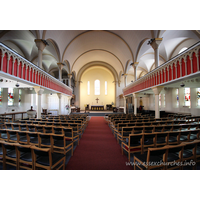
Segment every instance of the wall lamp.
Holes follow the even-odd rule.
[[[43,40],[41,40],[44,44],[49,46],[48,42],[47,41],[42,39]]]
[[[154,38],[152,39],[151,39],[148,41],[147,45],[149,45],[156,39]]]

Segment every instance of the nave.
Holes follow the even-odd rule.
[[[112,132],[105,121],[104,117],[91,117],[91,118],[81,140],[74,153],[74,156],[70,160],[66,167],[67,170],[130,170],[134,168],[126,166],[127,158],[124,154],[124,156],[121,155],[121,149],[114,138]]]

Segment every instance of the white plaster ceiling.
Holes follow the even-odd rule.
[[[42,64],[45,71],[49,72],[53,69],[58,71],[57,63],[60,62],[65,63],[65,68],[68,73],[75,71],[77,75],[79,71],[86,63],[95,62],[103,62],[109,64],[116,70],[116,74],[120,74],[120,72],[128,74],[133,74],[131,63],[139,61],[137,77],[138,77],[142,71],[149,72],[154,64],[154,51],[150,45],[147,45],[148,40],[152,38],[163,38],[159,51],[160,53],[160,63],[164,62],[177,54],[182,47],[189,47],[191,46],[200,40],[200,35],[199,31],[189,30],[112,30],[53,30],[14,30],[8,31],[0,30],[0,41],[34,63],[37,64],[38,51],[34,41],[36,39],[45,39],[50,44],[43,50],[43,62]]]

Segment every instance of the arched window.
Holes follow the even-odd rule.
[[[185,106],[188,106],[190,109],[190,88],[185,88]]]
[[[8,88],[8,106],[13,106],[14,102],[14,99],[13,88]]]
[[[100,81],[99,80],[95,80],[94,84],[95,88],[94,86],[95,90],[95,95],[100,95]]]
[[[89,96],[90,94],[90,81],[88,81],[87,88],[87,92]]]
[[[200,106],[200,88],[197,88],[197,106]]]
[[[105,95],[107,95],[107,81],[105,81]]]

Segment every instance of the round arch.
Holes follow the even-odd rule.
[[[117,81],[118,83],[118,75],[115,69],[110,64],[103,62],[99,61],[96,61],[88,63],[81,68],[78,73],[76,79],[76,81],[80,81],[83,73],[84,73],[84,71],[88,69],[89,68],[90,68],[94,66],[99,66],[107,68],[113,75],[114,79],[114,81]]]

